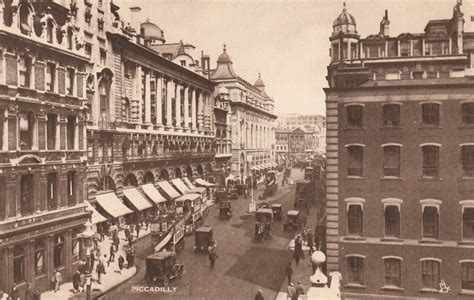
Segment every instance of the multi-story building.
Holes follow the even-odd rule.
[[[215,161],[216,167],[214,171],[215,177],[220,177],[219,182],[222,183],[229,176],[231,169],[232,148],[231,107],[228,89],[222,85],[220,86],[216,86],[214,90],[214,108],[215,130]],[[218,173],[221,176],[217,176]]]
[[[52,1],[47,5],[42,1],[1,1],[0,6],[0,186],[2,190],[0,196],[0,289],[9,292],[15,285],[21,295],[29,282],[39,291],[49,288],[53,274],[57,269],[67,281],[75,271],[82,251],[80,234],[91,213],[85,209],[86,157],[86,66],[88,62],[78,29],[75,25],[75,10]]]
[[[319,154],[325,153],[326,149],[326,117],[321,115],[305,115],[294,113],[290,113],[286,114],[283,114],[278,117],[278,129],[293,130],[299,128],[303,130],[307,133],[306,138],[306,150],[309,152],[313,152]]]
[[[389,35],[390,23],[387,11],[381,22],[379,32],[362,39],[357,31],[355,18],[344,9],[334,22],[331,38],[331,61],[328,68],[329,88],[325,89],[328,127],[327,138],[327,256],[328,270],[341,270],[343,281],[343,295],[358,297],[381,296],[429,298],[472,299],[474,292],[474,263],[473,256],[474,234],[474,142],[473,60],[474,33],[463,31],[464,19],[459,0],[450,19],[429,21],[422,33],[405,33],[395,36]]]
[[[211,80],[226,88],[229,93],[231,112],[232,152],[232,165],[231,170],[232,174],[241,178],[249,175],[251,170],[260,170],[274,165],[274,152],[275,138],[274,123],[277,117],[273,112],[274,106],[274,100],[266,94],[264,81],[259,77],[253,86],[249,83],[237,75],[233,69],[233,63],[224,46],[224,50],[217,60],[217,65],[216,69],[212,71],[210,76]]]
[[[275,134],[276,141],[275,146],[276,159],[279,164],[292,164],[299,161],[305,161],[309,159],[314,158],[315,154],[321,154],[318,135],[312,130],[307,131],[298,127],[294,129],[287,129],[277,128]]]
[[[279,165],[286,165],[290,163],[289,148],[289,135],[290,131],[283,129],[277,128],[275,132],[275,149],[276,163]]]
[[[214,118],[213,83],[209,80],[197,63],[188,53],[181,53],[176,49],[176,44],[165,44],[164,31],[150,21],[140,22],[140,7],[131,7],[131,22],[129,27],[118,15],[116,6],[104,3],[106,19],[111,19],[110,23],[104,22],[104,40],[97,35],[102,58],[95,62],[96,86],[97,93],[90,100],[90,116],[87,129],[88,149],[88,199],[94,204],[97,193],[113,192],[121,198],[123,188],[129,186],[137,186],[177,177],[192,176],[203,176],[212,172],[215,154],[214,133],[215,129]]]

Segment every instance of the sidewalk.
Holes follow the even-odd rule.
[[[128,269],[124,268],[121,274],[119,273],[118,258],[121,254],[126,259],[125,253],[121,247],[129,242],[125,239],[125,234],[123,230],[118,233],[120,240],[119,249],[115,254],[115,260],[108,265],[104,263],[106,274],[102,274],[101,283],[100,285],[97,281],[97,277],[96,268],[98,261],[96,260],[92,274],[93,281],[92,286],[93,293],[102,293],[114,287],[135,275],[137,270],[135,266]],[[75,296],[85,296],[85,292],[74,294],[73,289],[72,281],[61,284],[59,291],[55,292],[53,290],[47,291],[41,294],[41,299],[56,300],[65,300]],[[101,259],[103,259],[105,253],[109,258],[109,252],[112,239],[106,236],[105,240],[99,243],[101,251]],[[150,234],[150,228],[147,230],[141,229],[138,239],[140,239]],[[134,237],[136,237],[136,232],[134,232]]]

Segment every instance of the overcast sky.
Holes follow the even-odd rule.
[[[266,86],[267,93],[274,98],[277,112],[315,113],[324,114],[325,109],[323,88],[327,86],[326,76],[329,59],[329,37],[332,31],[332,23],[342,11],[342,1],[336,0],[252,0],[150,0],[144,1],[114,0],[121,8],[119,12],[129,21],[129,6],[138,4],[142,9],[142,22],[148,18],[163,29],[167,43],[182,41],[195,45],[198,54],[202,50],[211,56],[212,68],[222,51],[223,44],[227,43],[227,51],[233,61],[236,73],[251,83],[255,82],[260,71]],[[391,36],[404,32],[422,32],[429,19],[449,19],[452,15],[452,9],[457,0],[348,0],[347,9],[356,19],[358,32],[363,37],[378,32],[379,24],[385,9],[389,10]],[[466,26],[470,25],[470,18],[474,0],[464,1],[463,10],[465,12]]]

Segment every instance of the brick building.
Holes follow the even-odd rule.
[[[49,288],[54,270],[59,270],[65,280],[69,280],[75,269],[82,251],[80,234],[91,213],[85,210],[86,156],[86,95],[85,74],[88,58],[80,41],[78,30],[74,25],[75,14],[67,8],[52,2],[48,7],[41,1],[1,1],[0,6],[0,186],[2,190],[0,196],[0,289],[9,292],[15,284],[22,295],[28,281],[41,291]]]
[[[355,18],[344,9],[334,22],[331,38],[331,61],[328,67],[329,88],[325,89],[327,110],[327,243],[328,269],[341,271],[343,279],[343,295],[358,297],[436,297],[445,296],[452,299],[472,299],[474,292],[474,263],[473,256],[474,234],[474,136],[473,67],[474,33],[463,31],[464,19],[459,0],[450,19],[429,21],[423,33],[404,33],[397,36],[389,35],[390,23],[387,11],[381,22],[379,33],[362,39],[357,31]],[[451,288],[447,295],[441,294],[442,281]]]

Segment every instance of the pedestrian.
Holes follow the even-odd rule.
[[[298,299],[300,295],[304,295],[304,289],[300,281],[299,280],[296,288],[296,299]]]
[[[261,289],[260,288],[254,298],[254,300],[264,300],[263,294]]]
[[[307,237],[307,241],[309,249],[309,256],[311,256],[314,251],[314,241],[313,243],[314,238],[313,234],[311,230],[308,230]]]
[[[136,229],[137,239],[139,236],[139,234],[141,227],[139,224],[136,224],[135,231]]]
[[[133,243],[133,235],[130,234],[128,238],[129,246],[132,247]]]
[[[105,267],[102,261],[99,261],[99,262],[96,269],[98,281],[99,284],[101,284],[101,274],[106,274],[105,269]]]
[[[301,258],[299,251],[298,252],[296,248],[295,247],[294,253],[294,257],[296,264],[297,267],[299,264],[299,262]]]
[[[80,287],[81,283],[80,272],[78,269],[74,274],[72,278],[73,290],[74,288],[74,294],[80,292]]]
[[[287,288],[287,299],[293,300],[295,296],[296,292],[296,290],[293,284],[294,283],[290,283]]]
[[[114,262],[115,256],[115,248],[113,244],[111,244],[109,250],[109,263],[112,262]]]
[[[130,230],[128,226],[126,226],[125,229],[124,234],[125,232],[125,238],[128,239],[129,239],[130,234]]]
[[[211,251],[209,254],[210,266],[211,269],[214,269],[215,263],[215,262],[218,257],[215,251]]]
[[[292,283],[291,282],[292,276],[294,272],[291,265],[291,261],[290,261],[287,266],[286,270],[286,274],[288,279],[288,284]]]
[[[103,226],[99,226],[99,232],[100,240],[101,242],[105,240],[105,228]]]
[[[95,251],[92,249],[90,249],[90,260],[91,264],[90,265],[90,269],[88,270],[93,270],[94,268],[96,256],[95,258]]]
[[[26,286],[25,293],[25,300],[32,300],[33,298],[32,289],[30,283],[28,282]]]
[[[118,259],[118,264],[120,272],[120,274],[123,268],[124,263],[124,259],[122,255],[120,255]]]
[[[54,290],[56,293],[59,289],[60,291],[60,286],[62,282],[62,276],[61,274],[57,269],[54,275],[53,275],[55,287],[54,285]]]
[[[15,300],[20,300],[17,287],[16,285],[13,285],[12,290],[10,294],[10,298],[8,299]]]
[[[119,249],[120,239],[117,234],[116,236],[115,234],[113,242],[115,247],[115,251],[118,251]]]

